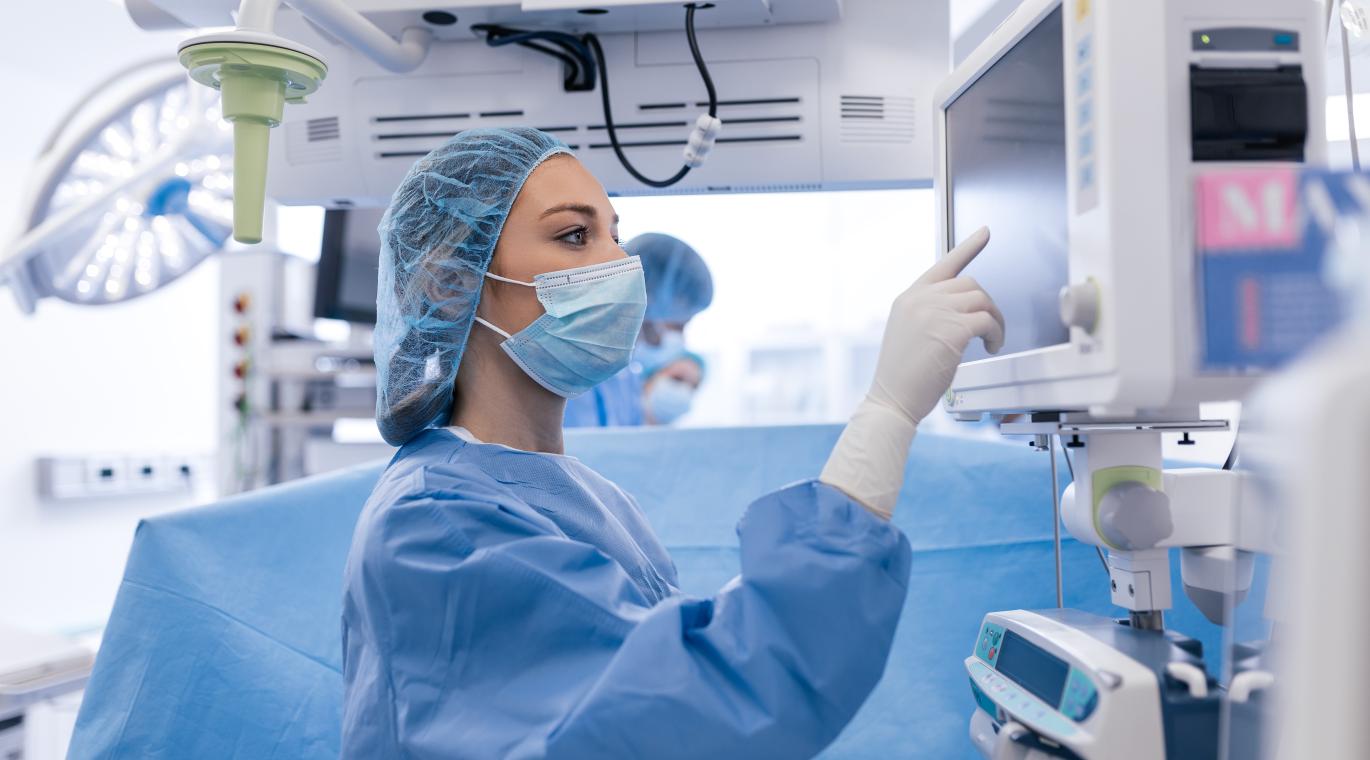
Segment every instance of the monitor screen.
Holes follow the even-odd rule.
[[[364,209],[327,210],[325,217],[315,296],[315,316],[352,322],[374,324],[376,317],[376,300],[380,243],[377,231],[384,209]]]
[[[1069,665],[1063,661],[1029,642],[1011,630],[1006,630],[995,665],[997,671],[1053,707],[1058,706],[1063,695],[1069,672]]]
[[[1069,333],[1058,314],[1058,293],[1067,282],[1067,184],[1062,11],[1055,9],[945,108],[946,162],[949,245],[953,246],[983,225],[991,229],[991,242],[964,273],[977,279],[1003,311],[1006,321],[1005,355],[1069,342]],[[978,339],[965,354],[965,362],[987,357]]]

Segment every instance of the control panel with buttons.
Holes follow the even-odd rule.
[[[982,626],[973,657],[968,666],[973,692],[979,705],[999,720],[1014,719],[1052,735],[1065,737],[1077,731],[1076,724],[1087,720],[1098,704],[1099,691],[1087,673],[998,624],[987,620]]]

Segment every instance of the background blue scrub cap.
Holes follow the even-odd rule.
[[[669,235],[657,233],[647,233],[635,237],[624,246],[629,254],[639,256],[643,267],[648,297],[645,319],[650,321],[673,322],[685,322],[710,305],[713,295],[713,285],[710,272],[702,257],[686,243]]]
[[[385,441],[398,447],[430,425],[445,423],[451,412],[454,380],[470,333],[483,282],[500,233],[516,197],[530,173],[546,158],[571,151],[558,139],[532,128],[472,129],[459,133],[414,164],[396,191],[378,229],[381,242],[374,351],[377,374],[377,423]]]

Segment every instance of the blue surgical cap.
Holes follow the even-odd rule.
[[[472,129],[459,133],[415,163],[396,190],[378,229],[381,242],[374,351],[377,374],[377,424],[386,442],[399,446],[430,425],[445,423],[451,412],[454,382],[471,329],[485,276],[501,231],[515,199],[530,173],[549,156],[570,152],[564,142],[532,128]]]
[[[643,367],[642,374],[644,381],[652,378],[666,368],[681,360],[687,360],[696,364],[700,371],[701,383],[707,375],[708,366],[702,355],[692,351],[686,350],[672,356],[669,360],[652,365]]]
[[[646,233],[632,239],[625,247],[629,254],[639,256],[643,267],[648,297],[645,319],[651,321],[684,323],[709,306],[713,296],[713,284],[709,269],[700,255],[686,243],[669,235],[657,233]]]

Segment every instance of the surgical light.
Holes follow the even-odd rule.
[[[230,133],[220,118],[217,95],[188,82],[182,72],[162,62],[119,72],[122,81],[104,82],[95,89],[97,95],[115,87],[130,93],[112,100],[91,96],[59,123],[84,125],[84,129],[71,135],[55,134],[41,155],[23,236],[0,259],[0,282],[9,283],[23,310],[31,313],[37,300],[50,295],[73,303],[95,305],[123,301],[154,291],[183,274],[224,246],[232,230],[227,208],[231,203],[232,167]]]

